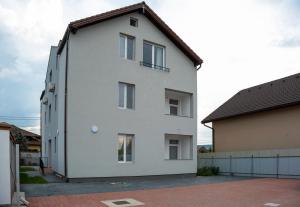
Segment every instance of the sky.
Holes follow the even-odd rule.
[[[211,130],[201,125],[201,120],[240,90],[252,86],[300,72],[300,0],[185,0],[150,0],[145,2],[187,43],[205,62],[197,73],[198,79],[198,144],[211,144]],[[0,121],[6,121],[34,132],[39,133],[39,115],[40,105],[39,98],[44,86],[44,82],[48,61],[50,46],[58,44],[69,22],[75,20],[139,2],[131,0],[6,0],[0,0]],[[26,120],[16,120],[16,117],[34,117]]]

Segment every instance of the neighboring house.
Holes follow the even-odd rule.
[[[41,136],[37,134],[27,131],[16,126],[5,122],[1,122],[1,124],[6,126],[9,127],[12,135],[16,140],[20,135],[23,139],[20,143],[20,151],[23,152],[40,152],[41,148]],[[24,142],[24,145],[21,143]]]
[[[202,60],[143,2],[126,7],[72,22],[68,26],[64,35],[58,46],[51,48],[45,84],[45,90],[41,96],[41,128],[43,156],[48,156],[49,164],[55,172],[62,175],[68,179],[77,178],[102,177],[137,176],[196,173],[197,163],[196,145],[197,141],[197,69],[201,67]]]
[[[277,149],[285,149],[300,148],[300,73],[266,83],[245,89],[239,92],[218,108],[201,122],[206,123],[212,122],[213,134],[213,144],[215,152],[248,151],[253,151]]]

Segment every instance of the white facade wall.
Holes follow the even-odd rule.
[[[64,102],[65,62],[65,51],[59,56],[57,56],[57,47],[51,46],[49,61],[48,65],[46,78],[45,82],[46,88],[44,97],[48,99],[48,104],[41,104],[41,113],[42,117],[41,121],[42,127],[42,157],[45,157],[44,162],[47,158],[47,164],[56,172],[60,174],[64,175],[64,125],[62,120],[64,119]],[[47,89],[50,82],[50,73],[52,70],[52,79],[51,83],[55,84],[55,91],[51,92]],[[49,110],[49,105],[51,105],[51,120],[49,120],[50,113]],[[51,139],[51,147],[49,146]],[[56,98],[56,104],[55,101],[55,96]]]
[[[10,137],[9,130],[6,130],[0,129],[0,165],[1,163],[0,172],[0,205],[9,204],[11,203],[11,192],[12,194],[11,183],[10,160]]]
[[[196,173],[196,146],[197,134],[196,111],[197,89],[196,70],[192,62],[161,32],[143,15],[135,13],[110,20],[78,30],[76,34],[70,34],[69,57],[67,111],[67,140],[68,178],[93,177],[134,176],[170,174]],[[186,117],[165,116],[165,88],[192,93],[194,102],[192,118]],[[165,133],[190,135],[193,139],[193,155],[191,160],[165,160]],[[139,61],[142,61],[143,49],[143,40],[166,46],[166,66],[170,68],[170,72],[157,71],[140,65]],[[130,163],[117,163],[117,133],[134,134],[134,161]],[[135,84],[135,110],[122,110],[118,108],[118,84],[120,82]],[[119,36],[121,32],[135,37],[135,60],[123,60],[119,54]],[[135,17],[139,20],[138,29],[129,25],[129,17]],[[91,133],[90,128],[93,125],[98,126],[100,131],[96,134]]]
[[[197,137],[196,103],[197,99],[197,77],[193,62],[188,58],[161,32],[144,16],[137,13],[133,13],[78,30],[75,34],[70,33],[69,42],[68,69],[67,83],[65,81],[67,43],[57,58],[57,72],[52,72],[56,87],[55,92],[58,98],[58,106],[56,114],[52,116],[52,123],[44,124],[44,135],[43,141],[48,144],[48,140],[57,136],[57,152],[52,159],[52,166],[56,172],[65,175],[64,168],[65,131],[67,143],[67,178],[131,176],[136,176],[170,174],[195,173],[197,165],[196,147]],[[190,117],[179,117],[165,115],[165,89],[171,89],[192,94],[192,103],[187,105],[186,111],[190,110],[194,114]],[[165,160],[165,134],[177,134],[188,135],[192,137],[192,146],[183,143],[184,148],[192,148],[192,159],[182,160]],[[139,65],[143,58],[143,39],[166,47],[166,66],[170,68],[170,72],[163,72]],[[119,133],[128,134],[134,134],[134,158],[132,163],[118,163],[117,138]],[[135,85],[135,110],[118,108],[118,82],[130,83]],[[135,36],[135,60],[126,60],[121,58],[119,52],[119,39],[120,33]],[[137,28],[129,25],[129,17],[136,17],[139,22]],[[51,52],[46,81],[48,81],[52,57],[56,52],[51,48]],[[46,90],[46,95],[54,110],[53,96]],[[96,134],[92,133],[90,127],[94,125],[98,126],[99,130]],[[65,83],[67,87],[67,108],[65,109]],[[65,110],[67,115],[67,125],[65,129]],[[47,110],[46,106],[42,106],[42,111]],[[49,155],[43,149],[44,156]]]

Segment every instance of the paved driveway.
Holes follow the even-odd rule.
[[[235,181],[248,179],[252,178],[242,177],[220,176],[202,177],[198,177],[194,176],[192,177],[161,177],[145,178],[123,182],[99,182],[77,183],[67,183],[59,181],[59,183],[52,182],[47,184],[29,184],[21,185],[21,191],[25,192],[27,197],[43,196],[62,195],[84,194],[93,193],[113,192],[137,190],[159,188],[164,188],[195,185]]]
[[[280,204],[280,207],[300,207],[300,180],[288,179],[280,179],[266,178],[264,179],[256,179],[210,184],[195,185],[183,187],[164,188],[121,192],[99,193],[75,195],[68,195],[41,197],[32,197],[27,199],[31,202],[31,207],[37,207],[41,206],[46,207],[67,207],[71,206],[76,207],[106,207],[101,201],[106,200],[122,199],[127,198],[132,198],[144,203],[146,207],[220,207],[264,207],[268,202],[270,205]]]

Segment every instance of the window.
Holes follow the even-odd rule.
[[[55,112],[57,109],[57,95],[55,95]]]
[[[138,19],[131,17],[130,20],[130,25],[134,27],[138,27]]]
[[[119,134],[118,137],[118,161],[121,162],[132,162],[133,160],[133,135],[123,134]]]
[[[169,140],[169,159],[172,160],[177,160],[179,156],[178,157],[179,152],[178,154],[179,148],[179,140]]]
[[[44,119],[45,125],[47,120],[46,116],[47,114],[45,110],[44,115]]]
[[[52,82],[52,71],[51,69],[49,76],[49,82]]]
[[[54,151],[56,154],[57,148],[57,138],[55,136],[54,141]]]
[[[135,95],[135,86],[131,84],[123,83],[119,83],[119,102],[118,106],[121,108],[128,109],[134,109]]]
[[[126,59],[133,60],[134,58],[135,39],[134,37],[122,34],[120,36],[120,55],[121,57]]]
[[[169,99],[170,113],[170,115],[176,115],[176,116],[178,115],[179,101],[180,100],[173,99]]]
[[[143,62],[144,66],[157,68],[162,70],[163,69],[165,68],[165,47],[157,45],[144,41],[143,46]]]
[[[49,106],[49,112],[48,121],[51,122],[51,103]]]

